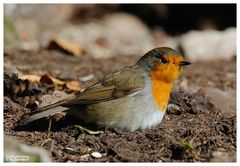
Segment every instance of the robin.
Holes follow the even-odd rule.
[[[189,65],[191,62],[184,61],[183,57],[178,52],[171,48],[165,47],[159,47],[161,48],[156,48],[148,52],[143,56],[140,59],[137,63],[129,67],[124,68],[111,74],[100,80],[100,81],[84,90],[82,93],[76,96],[62,100],[56,103],[38,109],[22,120],[21,124],[26,124],[41,118],[50,116],[60,112],[65,112],[78,118],[88,123],[95,123],[99,126],[103,127],[118,128],[130,131],[136,131],[134,130],[149,128],[161,122],[165,112],[173,85],[175,79],[177,79],[181,72],[182,66]]]

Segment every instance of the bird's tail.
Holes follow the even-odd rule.
[[[63,100],[53,104],[45,106],[46,107],[42,107],[32,112],[24,118],[18,122],[17,126],[21,126],[26,125],[31,122],[42,118],[54,115],[54,114],[68,110],[70,108],[62,106],[66,101]]]

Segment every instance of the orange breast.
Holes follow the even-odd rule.
[[[172,87],[173,82],[166,82],[162,80],[157,79],[157,74],[156,77],[154,73],[152,73],[152,93],[155,103],[157,106],[161,111],[165,111],[166,108],[168,103]]]

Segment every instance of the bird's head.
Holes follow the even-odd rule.
[[[179,76],[181,72],[182,66],[189,65],[192,63],[185,61],[182,55],[173,49],[172,48],[164,47],[160,47],[152,50],[146,53],[138,62],[139,65],[149,74],[152,79],[156,79],[167,83],[171,83]]]

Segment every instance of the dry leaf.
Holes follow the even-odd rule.
[[[81,91],[80,83],[77,81],[67,81],[66,83],[66,87],[71,90],[76,91]]]
[[[55,49],[63,51],[69,54],[76,55],[74,56],[79,56],[83,54],[86,51],[82,48],[76,43],[72,41],[67,40],[65,39],[57,38],[52,40],[51,40],[47,48],[50,49]]]
[[[41,83],[49,84],[50,85],[54,85],[56,89],[61,90],[65,89],[66,88],[66,84],[65,82],[60,80],[48,75],[43,75],[40,80]]]
[[[40,78],[42,78],[38,75],[23,75],[19,77],[21,80],[28,80],[32,83],[36,83],[40,82]]]
[[[43,75],[40,80],[40,82],[50,84],[54,84],[52,83],[59,85],[64,85],[65,83],[65,82],[60,80],[48,75]]]
[[[48,75],[39,76],[37,75],[23,75],[20,77],[19,78],[23,80],[28,80],[32,83],[42,83],[50,85],[54,85],[55,89],[59,90],[63,90],[67,88],[70,90],[75,91],[80,91],[82,90],[80,86],[80,83],[77,81],[68,81],[66,82],[53,77]]]

